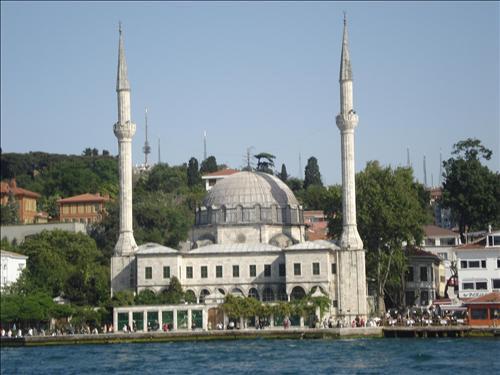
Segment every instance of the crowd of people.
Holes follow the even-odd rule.
[[[29,327],[23,331],[22,327],[17,329],[16,324],[14,324],[6,330],[3,326],[0,330],[0,336],[9,338],[16,337],[18,338],[34,336],[60,336],[80,334],[94,334],[94,335],[102,333],[113,333],[113,324],[105,324],[99,328],[96,326],[91,327],[85,324],[77,329],[70,324],[60,327],[55,327],[47,330],[43,328],[38,329],[34,327]]]

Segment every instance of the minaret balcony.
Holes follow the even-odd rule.
[[[336,123],[338,128],[343,131],[344,130],[351,130],[357,127],[359,120],[358,116],[354,110],[350,110],[347,114],[342,114],[342,113],[336,116]]]
[[[114,124],[113,130],[115,135],[118,139],[131,139],[134,135],[136,131],[136,124],[130,121],[128,121],[124,123],[118,123]]]

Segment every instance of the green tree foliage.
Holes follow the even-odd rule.
[[[316,158],[314,157],[310,157],[307,162],[305,169],[304,189],[307,189],[309,186],[314,185],[318,185],[322,186],[321,174],[320,174],[318,162]]]
[[[187,165],[177,166],[171,166],[162,163],[154,166],[148,173],[147,178],[139,180],[134,193],[139,192],[142,190],[149,192],[155,192],[160,191],[166,193],[173,193],[182,194],[188,190],[187,175]]]
[[[209,156],[208,158],[202,161],[200,168],[200,173],[201,175],[209,173],[215,172],[219,169],[218,168],[217,162],[215,156]]]
[[[8,200],[6,205],[0,205],[0,223],[3,225],[11,225],[18,224],[19,220],[18,213],[18,203],[13,195],[14,194],[9,194]]]
[[[286,183],[291,190],[295,193],[300,192],[302,189],[303,191],[304,181],[298,178],[293,177],[287,179]]]
[[[404,273],[406,264],[402,246],[404,242],[411,244],[420,243],[423,237],[423,225],[428,223],[429,217],[420,196],[417,184],[415,184],[411,168],[398,168],[394,170],[389,167],[381,167],[377,161],[367,163],[365,170],[357,174],[356,181],[357,219],[358,229],[366,250],[367,278],[374,281],[378,300],[378,310],[382,312],[385,308],[384,301],[385,296],[394,302],[398,299],[396,295],[402,284],[401,277]],[[336,207],[331,207],[336,216],[329,215],[329,232],[339,239],[342,231],[342,206],[341,201],[338,197],[335,201]]]
[[[201,182],[201,176],[199,172],[198,163],[197,159],[193,157],[189,160],[187,172],[187,182],[188,186],[192,187],[200,184]]]
[[[287,170],[285,164],[282,164],[281,171],[277,176],[284,182],[286,182],[289,176],[287,172]]]
[[[444,176],[442,204],[446,208],[451,208],[452,214],[458,223],[462,241],[465,241],[465,232],[471,229],[484,230],[489,224],[500,225],[500,174],[490,171],[487,166],[482,165],[481,159],[488,160],[492,157],[492,151],[484,147],[478,139],[469,139],[454,144],[452,153],[453,157],[443,162],[444,170]]]
[[[71,233],[58,230],[46,231],[28,238],[19,248],[22,253],[28,256],[27,267],[17,287],[20,292],[27,294],[35,290],[39,290],[53,297],[63,294],[73,302],[79,304],[87,304],[96,305],[107,300],[109,293],[109,268],[103,264],[102,254],[98,251],[94,240],[82,233]]]
[[[5,324],[11,324],[16,323],[18,327],[25,326],[33,326],[37,325],[41,322],[46,322],[52,317],[57,318],[63,316],[68,316],[66,312],[52,301],[51,297],[45,293],[41,292],[36,292],[25,295],[8,293],[3,292],[0,296],[0,321]]]
[[[94,193],[109,194],[113,197],[117,196],[118,190],[118,158],[107,155],[96,156],[90,148],[90,156],[63,155],[38,152],[32,152],[24,154],[12,153],[3,153],[0,157],[0,180],[16,177],[18,186],[37,192],[47,197],[66,197],[86,193]]]
[[[274,166],[274,159],[277,157],[267,152],[263,152],[255,155],[254,156],[257,160],[257,165],[256,170],[260,172],[262,172],[270,174],[274,174],[273,170]]]

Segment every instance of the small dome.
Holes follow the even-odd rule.
[[[203,201],[202,206],[209,207],[220,207],[233,208],[239,205],[243,207],[253,207],[258,204],[262,207],[270,207],[274,205],[281,207],[291,206],[293,208],[299,207],[299,203],[290,188],[282,181],[276,177],[269,174],[258,172],[239,172],[223,179],[217,182],[214,186],[208,193]]]

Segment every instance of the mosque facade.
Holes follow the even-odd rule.
[[[177,277],[185,291],[192,294],[200,304],[209,296],[230,294],[254,297],[264,302],[287,301],[301,298],[310,293],[321,293],[331,300],[330,315],[351,318],[367,315],[365,264],[365,253],[356,225],[354,170],[354,130],[359,119],[353,108],[352,75],[347,38],[347,27],[345,19],[340,73],[341,103],[336,122],[341,132],[342,181],[343,189],[343,232],[340,241],[306,241],[303,209],[291,190],[280,179],[265,173],[244,171],[230,175],[213,186],[197,210],[187,249],[179,250],[152,243],[136,246],[131,225],[132,207],[131,203],[132,187],[128,180],[132,165],[129,144],[134,132],[123,134],[116,129],[134,125],[130,119],[130,87],[127,80],[123,40],[120,32],[117,93],[118,97],[119,120],[115,127],[120,147],[120,235],[111,264],[111,279],[112,293],[130,288],[137,293],[147,289],[159,292],[167,288],[172,277]]]

